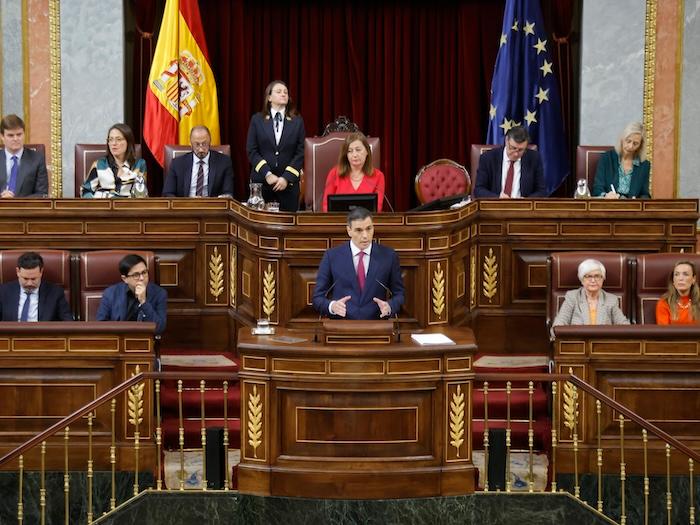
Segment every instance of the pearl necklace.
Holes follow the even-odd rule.
[[[690,301],[684,304],[679,300],[677,303],[678,307],[682,309],[688,309],[690,306]]]

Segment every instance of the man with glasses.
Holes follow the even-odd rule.
[[[167,293],[162,287],[150,282],[146,261],[140,256],[135,254],[129,254],[122,259],[119,264],[119,269],[122,281],[106,289],[101,300],[96,317],[97,321],[140,321],[156,323],[156,334],[162,334],[166,327],[167,313]]]
[[[234,179],[232,164],[230,157],[210,149],[211,136],[209,130],[206,126],[194,126],[190,133],[191,152],[173,159],[167,174],[162,193],[162,197],[233,197]]]
[[[516,126],[509,129],[505,137],[505,146],[492,149],[483,153],[480,158],[475,183],[475,198],[535,198],[548,196],[544,176],[542,161],[537,151],[528,149],[529,135],[523,126]]]

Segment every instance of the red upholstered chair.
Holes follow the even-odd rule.
[[[478,171],[479,161],[481,154],[492,149],[501,146],[497,144],[472,144],[470,152],[470,163],[472,183],[472,194],[476,184],[476,180]],[[528,149],[537,150],[537,144],[528,144]]]
[[[71,304],[70,252],[63,250],[39,249],[24,249],[6,250],[0,251],[0,283],[5,283],[13,281],[17,279],[16,269],[19,256],[28,251],[34,251],[40,255],[44,261],[44,270],[42,279],[57,285],[63,287],[67,302]]]
[[[449,159],[439,159],[421,168],[415,179],[415,190],[420,203],[424,203],[445,197],[455,195],[469,193],[471,188],[471,182],[468,171],[461,165]]]
[[[81,252],[79,260],[79,277],[80,281],[79,294],[80,301],[79,308],[79,320],[94,321],[103,292],[106,288],[121,281],[121,277],[118,266],[121,259],[128,254],[138,254],[146,260],[149,272],[149,280],[157,283],[157,275],[156,268],[157,262],[153,252],[149,251],[123,250],[102,250],[96,251]]]
[[[75,150],[74,183],[74,197],[81,197],[80,188],[86,179],[93,163],[98,159],[106,155],[106,144],[75,144]],[[135,144],[135,154],[137,159],[141,157],[141,144]]]
[[[304,176],[304,201],[306,209],[312,211],[321,211],[326,178],[329,171],[337,164],[339,153],[343,143],[349,132],[343,131],[331,131],[327,135],[305,139]],[[380,168],[380,139],[375,137],[367,137],[372,154],[372,163],[375,168]]]
[[[578,266],[585,259],[597,259],[606,267],[606,278],[602,288],[607,292],[617,295],[620,300],[620,306],[626,317],[631,318],[632,310],[631,284],[628,257],[626,253],[614,252],[582,251],[575,252],[552,252],[547,259],[548,287],[546,309],[546,324],[549,329],[559,309],[563,303],[566,292],[580,287],[581,283],[578,278]]]
[[[167,176],[171,162],[175,158],[193,151],[190,145],[165,145],[164,152],[164,176]],[[230,145],[211,145],[210,149],[231,157],[231,150]]]
[[[658,300],[667,290],[669,277],[675,263],[681,261],[690,261],[695,265],[696,269],[700,269],[700,254],[684,253],[656,253],[652,254],[645,254],[637,256],[636,265],[636,291],[635,322],[641,324],[655,324],[656,320],[655,315],[656,304]]]
[[[576,153],[576,175],[577,181],[581,179],[586,179],[588,184],[589,190],[592,190],[598,163],[601,154],[613,148],[613,146],[602,146],[578,145]]]

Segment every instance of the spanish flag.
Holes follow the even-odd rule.
[[[149,76],[145,110],[143,136],[148,147],[162,167],[164,163],[164,145],[169,144],[188,144],[190,129],[197,125],[205,125],[210,129],[212,144],[220,144],[220,136],[217,91],[214,77],[211,69],[197,0],[166,0],[165,10]]]

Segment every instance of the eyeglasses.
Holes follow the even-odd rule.
[[[604,279],[602,278],[604,277],[600,274],[596,274],[592,275],[591,274],[587,274],[583,276],[584,281],[585,280],[596,280],[596,281]]]
[[[193,148],[198,149],[202,149],[209,148],[210,144],[209,142],[192,142],[191,144]]]
[[[138,272],[134,272],[130,274],[129,275],[128,273],[126,277],[134,279],[145,278],[148,276],[148,270],[143,270],[145,271]]]
[[[121,137],[111,137],[107,139],[107,141],[109,144],[113,144],[125,142],[125,139]]]
[[[523,147],[519,147],[513,146],[509,143],[507,143],[506,146],[509,152],[516,153],[523,153],[527,148],[527,146]]]

